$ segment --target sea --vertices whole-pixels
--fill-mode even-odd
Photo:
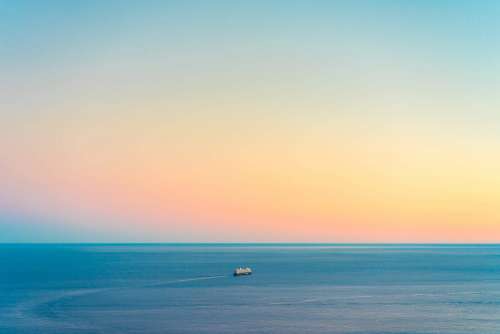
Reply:
[[[0,334],[72,334],[95,333],[109,334],[148,333],[281,333],[418,334],[431,333],[500,334],[500,245],[349,244],[2,244],[0,248]],[[240,265],[253,268],[253,276],[233,277],[233,270]]]

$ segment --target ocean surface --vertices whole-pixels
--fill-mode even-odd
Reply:
[[[75,244],[71,245],[0,245],[0,333],[34,333],[38,334],[81,333],[125,334],[130,333],[279,333],[467,333],[500,334],[500,245],[383,245],[205,244]],[[232,277],[232,270],[239,265],[252,266],[255,275],[247,277]]]

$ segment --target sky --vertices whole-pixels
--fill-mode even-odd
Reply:
[[[500,1],[401,1],[397,0],[307,1],[106,1],[0,0],[0,242],[493,242],[500,242]]]

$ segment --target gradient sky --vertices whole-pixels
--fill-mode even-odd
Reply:
[[[356,1],[44,1],[0,0],[0,242],[123,241],[231,241],[392,242],[500,242],[500,1]]]

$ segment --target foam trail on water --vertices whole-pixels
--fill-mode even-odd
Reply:
[[[142,286],[116,287],[89,289],[83,289],[66,291],[54,294],[49,294],[43,297],[26,301],[17,305],[10,315],[13,319],[22,320],[25,324],[29,323],[35,326],[50,326],[56,328],[77,328],[78,324],[74,324],[67,320],[59,319],[54,313],[52,309],[49,305],[64,299],[82,297],[91,294],[97,294],[105,292],[116,291],[133,288],[139,288],[160,287],[187,282],[208,280],[220,278],[229,277],[228,275],[218,275],[214,276],[209,276],[185,278],[156,283]],[[44,312],[39,311],[44,309]]]
[[[189,278],[179,279],[168,281],[158,283],[149,285],[145,286],[147,287],[160,287],[166,285],[181,283],[187,282],[198,281],[215,279],[228,277],[228,275],[219,275],[215,276],[209,276],[199,277]]]

